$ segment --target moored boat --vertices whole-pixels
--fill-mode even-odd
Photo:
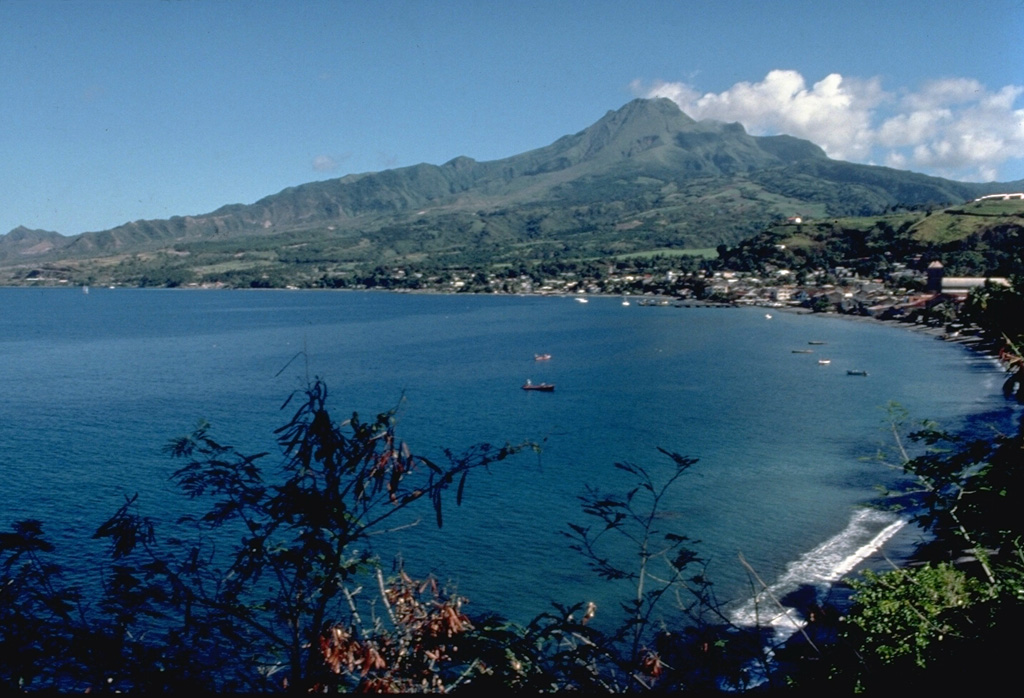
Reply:
[[[866,370],[861,370],[847,369],[847,375],[856,376],[866,376],[868,375]]]
[[[542,383],[534,384],[528,379],[522,387],[523,390],[527,390],[548,392],[552,392],[554,389],[554,384],[546,383]]]
[[[545,361],[551,359],[551,354],[547,353],[542,354],[535,354],[534,358],[536,362],[537,361]]]

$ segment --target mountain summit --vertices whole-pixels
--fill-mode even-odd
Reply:
[[[635,99],[581,131],[534,150],[500,160],[481,162],[462,156],[441,165],[422,164],[373,173],[356,174],[292,187],[248,205],[233,204],[206,214],[127,223],[109,230],[66,237],[47,232],[18,229],[0,239],[0,264],[7,266],[52,261],[168,252],[179,256],[227,245],[238,251],[282,247],[318,251],[312,257],[353,265],[433,258],[457,264],[472,260],[546,256],[570,249],[576,254],[612,254],[670,247],[706,247],[739,241],[781,217],[867,215],[895,206],[957,202],[1022,184],[968,184],[886,168],[834,161],[811,142],[787,136],[753,137],[738,123],[693,120],[669,99]]]
[[[650,168],[661,169],[674,173],[729,174],[780,165],[794,160],[808,158],[825,158],[824,152],[809,142],[787,139],[805,147],[784,148],[775,142],[750,137],[739,123],[728,124],[712,121],[697,122],[685,114],[668,98],[651,99],[636,99],[617,111],[610,111],[594,125],[575,135],[563,137],[550,146],[535,152],[552,160],[576,165],[589,162],[607,166],[624,166],[637,169]]]

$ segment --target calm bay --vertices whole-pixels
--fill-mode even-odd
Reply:
[[[136,491],[145,514],[172,520],[186,504],[167,480],[176,465],[161,448],[205,418],[217,439],[244,452],[276,451],[272,431],[290,416],[278,407],[315,375],[327,381],[335,420],[398,408],[398,430],[413,452],[436,458],[445,447],[459,452],[479,442],[540,442],[543,448],[471,475],[462,507],[447,509],[444,528],[437,530],[426,507],[421,525],[380,541],[386,559],[399,552],[411,575],[435,574],[470,599],[470,612],[495,611],[522,622],[558,603],[597,601],[599,609],[612,608],[621,591],[593,574],[560,533],[569,522],[586,524],[577,499],[586,485],[621,494],[636,484],[614,462],[640,463],[658,478],[672,469],[658,447],[700,460],[681,480],[664,513],[667,526],[696,540],[720,599],[741,611],[751,584],[736,556],[741,552],[763,579],[788,587],[825,582],[871,551],[899,527],[894,515],[863,513],[877,486],[897,476],[869,458],[886,442],[884,405],[891,400],[952,430],[1008,429],[1018,409],[1001,398],[1002,372],[995,363],[956,344],[882,325],[756,309],[641,307],[603,296],[578,304],[573,298],[284,291],[221,291],[0,288],[0,456],[3,526],[27,517],[41,519],[70,567],[91,562],[97,549],[88,539],[99,523]],[[555,383],[552,393],[522,391],[525,380]]]

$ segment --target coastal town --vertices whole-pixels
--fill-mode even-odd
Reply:
[[[989,284],[1009,288],[1010,281],[1003,277],[973,277],[947,276],[941,262],[932,261],[922,273],[904,264],[893,264],[894,270],[887,278],[863,278],[851,269],[842,266],[816,270],[804,276],[803,283],[797,283],[796,274],[786,269],[771,269],[765,274],[723,270],[639,272],[634,270],[622,271],[611,265],[598,275],[589,276],[575,271],[565,271],[545,277],[524,274],[513,278],[495,275],[453,273],[444,277],[410,274],[403,269],[394,269],[386,282],[362,287],[458,293],[511,293],[531,295],[620,296],[625,302],[649,307],[710,305],[722,307],[747,306],[837,313],[936,326],[951,325],[955,330],[959,319],[958,309],[972,290]]]
[[[985,288],[1010,288],[1014,264],[1012,231],[1018,229],[1024,192],[986,195],[936,213],[926,209],[910,215],[843,220],[817,220],[798,215],[778,220],[759,234],[736,245],[701,251],[671,250],[663,253],[588,260],[547,260],[444,268],[406,264],[385,265],[343,279],[323,277],[311,286],[420,292],[593,296],[617,296],[633,306],[758,306],[835,313],[946,328],[953,334],[965,329],[962,306],[973,290]],[[990,234],[977,232],[959,248],[922,242],[935,233],[921,232],[924,238],[914,238],[910,229],[966,231],[986,220],[1000,221]],[[310,283],[290,287],[309,288]]]

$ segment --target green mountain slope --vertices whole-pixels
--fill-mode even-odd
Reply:
[[[833,161],[810,142],[786,136],[752,137],[738,124],[692,120],[668,99],[634,100],[578,133],[562,137],[550,145],[500,160],[481,162],[462,156],[438,166],[426,164],[297,185],[248,205],[228,205],[207,214],[127,223],[109,230],[68,237],[20,228],[0,238],[0,282],[12,283],[33,273],[39,265],[61,263],[80,269],[85,260],[101,277],[130,282],[147,266],[188,268],[191,279],[202,279],[223,271],[303,265],[331,274],[357,267],[428,260],[437,265],[505,264],[570,255],[580,258],[667,248],[703,248],[736,243],[782,217],[798,215],[819,217],[876,214],[894,206],[960,202],[1021,184],[984,185],[956,182],[897,170]]]
[[[841,266],[852,268],[863,276],[884,276],[899,264],[915,266],[920,271],[932,260],[941,261],[951,276],[1007,276],[1024,275],[1024,200],[978,200],[939,210],[928,209],[850,218],[828,218],[774,225],[733,247],[722,250],[721,257],[725,264],[735,270],[760,272],[772,268],[810,271]]]

